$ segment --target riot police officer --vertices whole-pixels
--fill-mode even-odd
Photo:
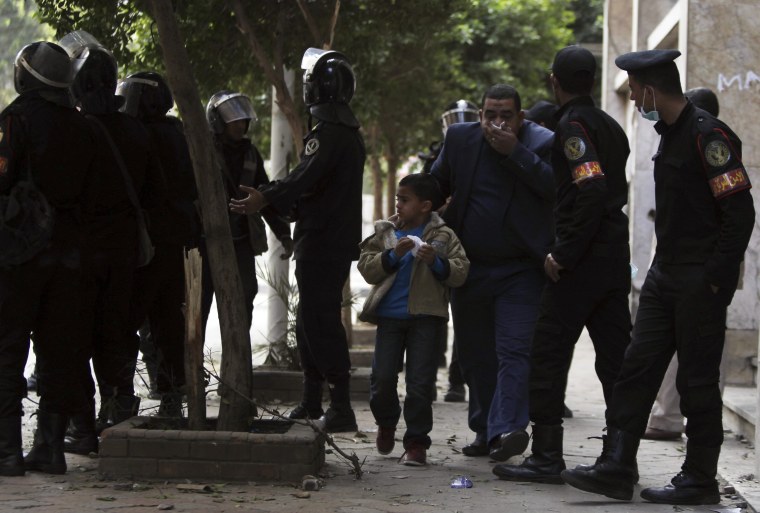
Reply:
[[[219,171],[228,197],[245,197],[240,188],[240,184],[254,188],[270,184],[264,165],[263,158],[256,147],[246,135],[251,125],[257,118],[249,98],[242,93],[223,90],[211,95],[206,108],[206,117],[214,136],[214,143],[221,166]],[[245,214],[228,211],[229,221],[238,268],[243,287],[248,326],[251,325],[254,299],[258,291],[255,257],[264,253],[268,248],[264,220],[284,248],[281,258],[288,259],[292,255],[293,247],[289,224],[271,208],[265,208],[260,212]],[[203,259],[201,307],[204,334],[215,290],[204,242],[200,246]]]
[[[0,270],[0,476],[19,476],[29,469],[56,474],[65,474],[64,437],[69,415],[79,413],[87,403],[87,391],[84,373],[89,371],[85,340],[80,334],[81,286],[83,269],[82,250],[86,231],[80,215],[85,185],[91,176],[96,143],[89,123],[74,110],[68,90],[73,74],[70,58],[60,46],[45,41],[26,45],[16,56],[14,70],[14,86],[19,95],[0,115],[0,194],[7,194],[22,179],[33,181],[55,211],[55,219],[49,244],[23,262]],[[40,397],[34,445],[26,458],[22,460],[21,437],[22,398],[25,394],[24,366],[27,358],[31,331],[39,364],[38,393]]]
[[[301,163],[286,177],[258,189],[241,187],[249,195],[241,200],[233,199],[229,208],[237,212],[254,212],[269,204],[282,214],[289,214],[296,222],[294,233],[296,267],[295,271],[300,301],[297,316],[297,342],[304,375],[304,390],[301,404],[290,413],[291,418],[316,418],[323,414],[321,403],[324,380],[329,384],[330,406],[320,418],[327,431],[351,431],[357,428],[355,415],[350,402],[350,362],[346,336],[341,320],[342,288],[348,277],[352,260],[358,260],[362,218],[362,177],[366,153],[358,122],[349,105],[355,90],[355,75],[347,57],[336,51],[309,48],[302,58],[304,101],[316,123],[306,137]]]
[[[92,361],[101,400],[97,429],[93,422],[93,415],[75,416],[67,447],[68,451],[83,453],[97,450],[97,431],[125,420],[137,412],[139,398],[135,395],[133,382],[139,343],[136,333],[131,329],[129,318],[138,253],[138,217],[144,215],[156,217],[163,202],[165,187],[160,168],[152,154],[149,137],[140,121],[119,111],[124,99],[115,95],[117,83],[117,62],[111,53],[86,31],[75,31],[63,37],[59,43],[78,64],[79,69],[72,84],[72,90],[81,111],[92,124],[99,141],[97,152],[98,171],[88,183],[85,192],[88,202],[83,214],[90,225],[91,243],[88,278],[90,308],[82,315],[89,318]],[[130,196],[129,187],[133,189],[137,197],[134,203]],[[90,404],[94,413],[94,398]]]
[[[161,398],[158,416],[182,417],[182,388],[184,384],[184,356],[185,322],[182,310],[185,300],[184,249],[197,246],[200,233],[200,224],[195,205],[197,193],[191,160],[181,121],[167,114],[174,102],[168,86],[160,74],[150,71],[142,71],[131,75],[119,84],[116,94],[124,98],[122,111],[140,120],[148,132],[152,151],[158,157],[164,179],[172,187],[167,187],[166,202],[161,210],[162,215],[153,217],[150,228],[151,238],[155,246],[155,253],[149,265],[137,269],[130,316],[130,331],[137,331],[147,320],[150,336],[146,338],[152,342],[149,349],[144,347],[142,335],[140,349],[144,355],[155,352],[155,369],[150,378]]]

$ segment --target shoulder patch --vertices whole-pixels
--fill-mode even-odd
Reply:
[[[728,162],[731,157],[731,153],[727,144],[722,140],[713,140],[705,146],[704,155],[705,159],[708,164],[713,167],[722,167]]]
[[[304,151],[306,156],[309,156],[314,154],[318,151],[319,147],[319,140],[315,138],[311,138],[306,144],[305,149]]]
[[[713,194],[716,199],[721,199],[734,193],[751,187],[749,179],[743,166],[717,176],[709,180],[709,184]]]
[[[7,173],[8,169],[8,159],[3,157],[0,157],[0,176],[4,176]]]
[[[567,139],[564,145],[564,154],[568,160],[579,160],[585,154],[586,150],[586,146],[584,141],[579,137],[574,136]]]

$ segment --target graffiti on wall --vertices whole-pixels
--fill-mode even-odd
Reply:
[[[738,73],[728,77],[721,73],[718,75],[717,86],[717,91],[722,92],[729,89],[737,89],[741,91],[750,89],[754,83],[760,83],[760,77],[754,71],[748,71],[745,73]]]

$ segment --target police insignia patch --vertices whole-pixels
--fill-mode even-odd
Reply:
[[[726,164],[729,160],[731,156],[730,150],[725,142],[721,140],[714,140],[707,145],[704,151],[705,158],[708,164],[713,167],[720,167]]]
[[[568,160],[578,160],[585,154],[586,148],[584,141],[578,137],[570,137],[565,143],[564,147],[564,151],[565,155]]]
[[[317,151],[319,147],[319,143],[318,139],[312,139],[307,142],[307,143],[305,147],[305,155],[308,156],[312,155],[317,152]]]

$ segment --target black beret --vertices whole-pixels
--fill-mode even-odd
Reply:
[[[571,79],[576,72],[587,72],[594,76],[596,69],[596,60],[591,52],[587,49],[576,45],[563,48],[556,53],[552,66],[552,73],[556,76],[562,79]]]
[[[681,55],[681,51],[670,49],[654,49],[643,51],[631,52],[621,55],[615,59],[615,64],[621,69],[627,71],[636,71],[655,66],[672,62]]]
[[[541,100],[534,104],[529,110],[525,111],[525,118],[532,121],[538,122],[542,122],[548,119],[551,119],[554,114],[558,109],[557,105],[547,101]]]

